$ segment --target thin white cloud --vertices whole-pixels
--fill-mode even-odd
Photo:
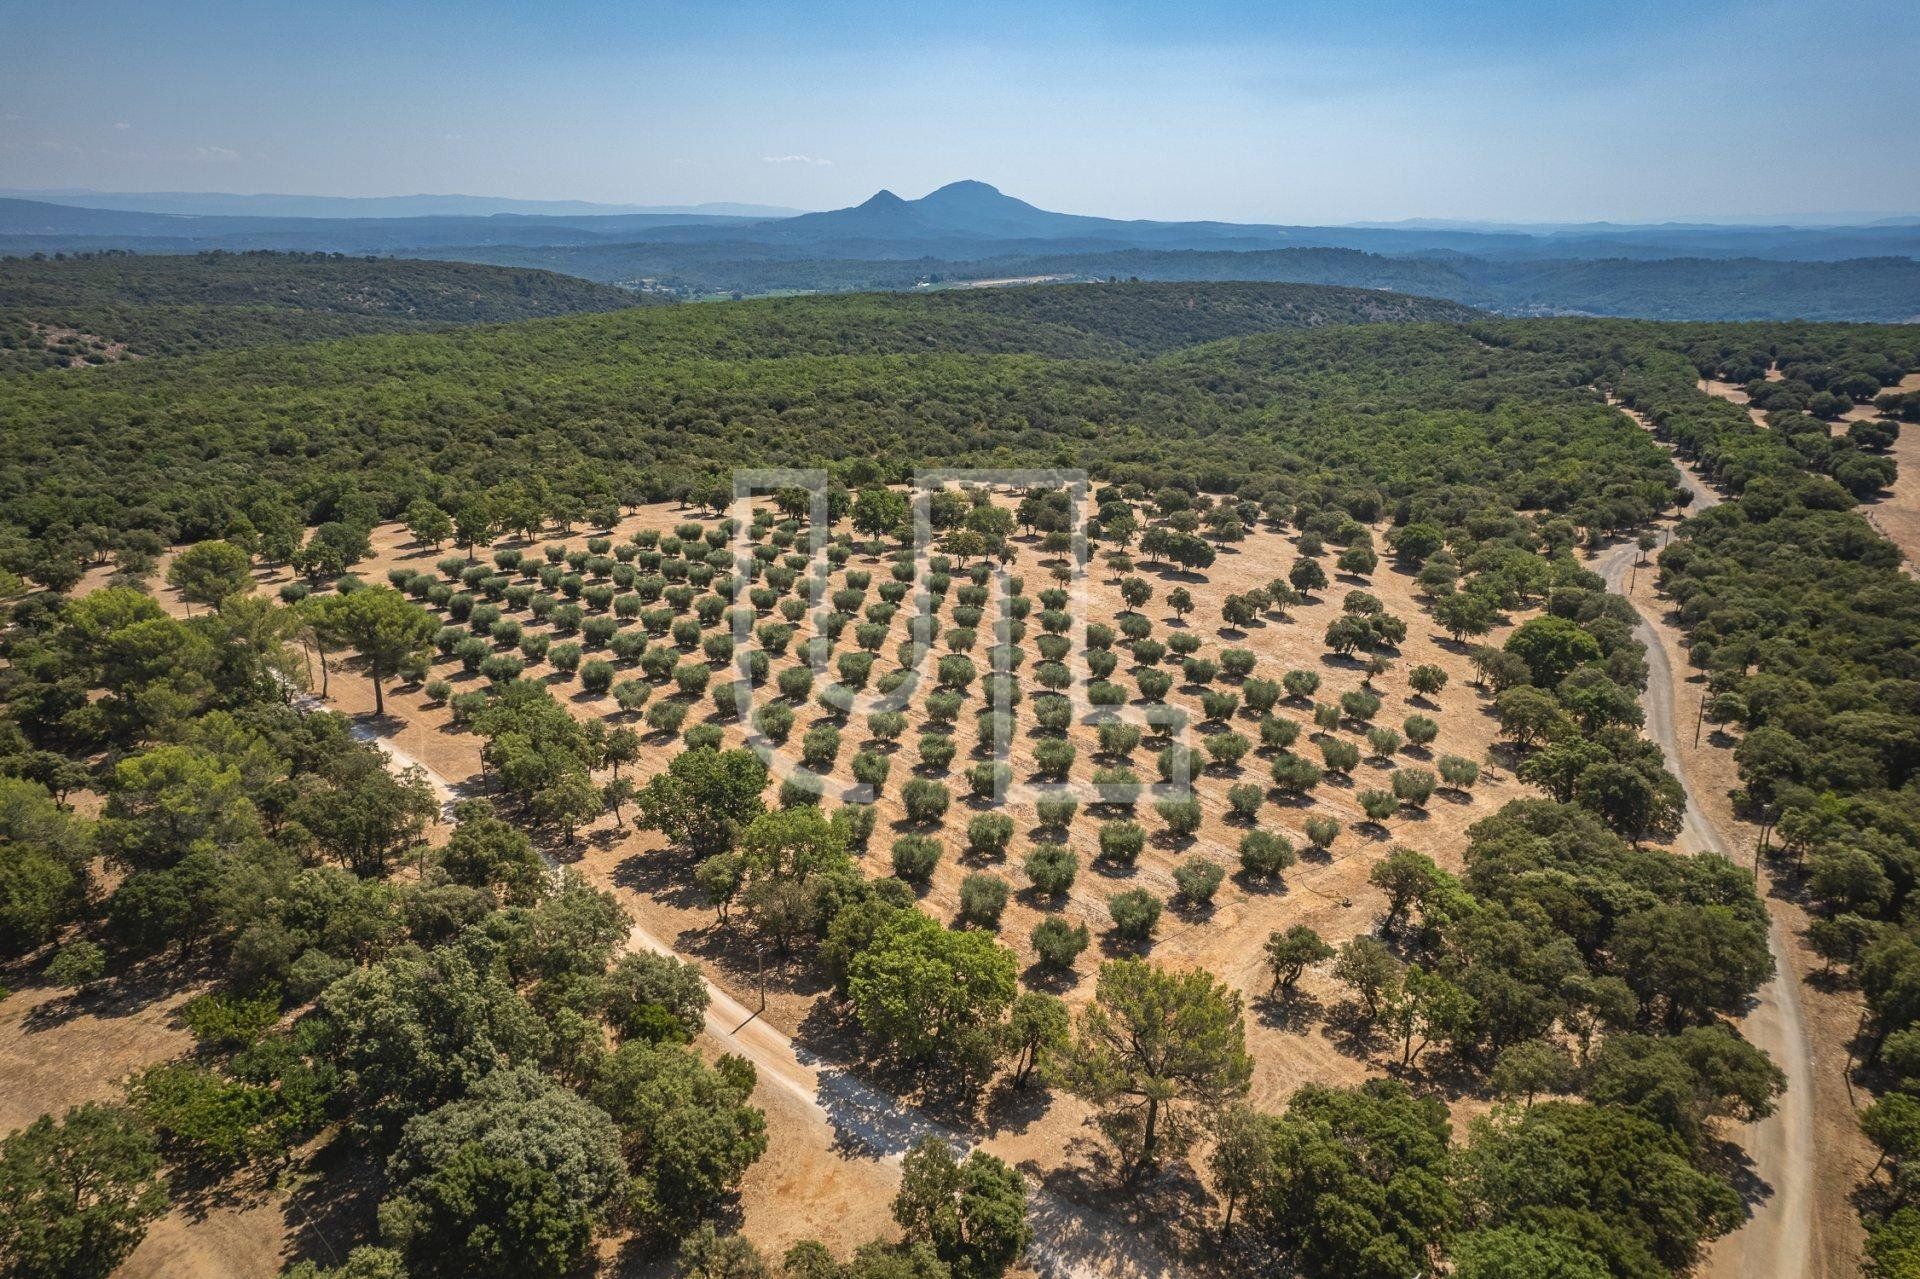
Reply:
[[[130,127],[129,123],[123,121],[114,123],[113,128],[117,131],[127,131]]]
[[[221,146],[199,146],[194,149],[193,156],[198,160],[210,162],[224,162],[239,159],[239,153],[233,149]]]
[[[764,163],[777,165],[798,164],[823,167],[831,167],[834,162],[830,159],[810,156],[802,154],[791,154],[778,156],[769,155],[762,158]]]

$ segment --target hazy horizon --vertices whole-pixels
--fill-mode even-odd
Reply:
[[[31,199],[50,203],[89,199],[117,201],[112,207],[130,207],[143,198],[182,200],[343,201],[390,203],[445,201],[509,204],[571,206],[576,214],[615,214],[625,212],[690,212],[753,208],[764,209],[763,214],[734,213],[729,216],[786,216],[825,210],[757,204],[721,198],[687,205],[589,201],[563,194],[536,196],[506,196],[485,192],[397,191],[345,196],[319,192],[196,190],[123,191],[88,187],[0,187],[0,198]],[[1882,222],[1920,219],[1920,209],[1891,208],[1876,210],[1827,210],[1778,215],[1763,211],[1660,218],[1638,222],[1593,218],[1546,222],[1495,218],[1450,218],[1413,215],[1398,219],[1356,218],[1333,224],[1356,227],[1432,226],[1505,227],[1517,230],[1614,226],[1707,225],[1757,227],[1847,228]],[[1098,209],[1054,209],[1049,212],[1107,217]],[[412,213],[365,213],[367,217],[420,216]],[[911,200],[927,192],[892,192]],[[1003,193],[1020,199],[1019,193],[1001,188]],[[1242,219],[1198,219],[1237,222]]]
[[[711,11],[567,0],[532,13],[434,2],[306,8],[214,0],[186,16],[124,2],[105,4],[82,24],[55,10],[19,10],[0,58],[0,187],[145,192],[290,192],[333,197],[471,191],[508,199],[684,206],[723,201],[821,210],[856,203],[882,187],[910,196],[970,176],[1048,209],[1131,218],[1313,224],[1430,219],[1532,223],[1803,220],[1861,207],[1920,209],[1920,164],[1910,144],[1920,82],[1875,72],[1920,53],[1920,12],[1905,4],[1718,0],[1693,6],[1484,0],[1443,13],[1410,0],[1389,0],[1360,14],[1334,0],[1309,0],[1282,13],[1236,0],[1202,0],[1176,8],[1140,3],[898,8],[863,0],[792,9],[753,2]]]

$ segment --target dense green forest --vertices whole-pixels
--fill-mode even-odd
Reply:
[[[1510,485],[1610,528],[1641,518],[1669,485],[1657,456],[1617,431],[1594,397],[1543,360],[1495,362],[1486,346],[1456,327],[1336,326],[1223,341],[1157,357],[1152,352],[1286,319],[1296,323],[1394,314],[1458,318],[1452,305],[1291,286],[1124,285],[1013,293],[775,301],[738,307],[649,309],[515,326],[157,361],[106,369],[82,381],[15,378],[0,385],[0,428],[14,447],[0,470],[0,506],[14,538],[0,562],[34,574],[28,559],[90,557],[125,529],[190,540],[227,533],[239,517],[266,536],[365,512],[390,519],[421,494],[450,503],[459,488],[497,490],[541,511],[700,492],[738,461],[829,464],[853,484],[870,475],[904,476],[917,461],[1086,462],[1126,477],[1228,490],[1254,475],[1301,483],[1303,440],[1327,450],[1322,466],[1364,456],[1409,497],[1448,477]],[[1566,459],[1531,476],[1511,465],[1516,448]],[[1492,412],[1507,439],[1485,444],[1479,415]],[[1446,448],[1394,448],[1411,432]],[[1351,423],[1352,437],[1324,426],[1333,413]]]
[[[0,372],[102,362],[119,354],[101,348],[119,346],[136,356],[176,355],[222,348],[340,337],[361,333],[402,332],[462,324],[501,323],[570,313],[614,310],[644,302],[642,295],[540,270],[455,263],[347,257],[342,255],[253,252],[166,256],[109,253],[76,257],[0,259]]]
[[[616,245],[461,248],[441,256],[548,269],[615,283],[647,282],[689,295],[791,291],[914,290],[972,281],[1042,277],[1069,280],[1134,279],[1153,281],[1268,281],[1375,288],[1451,300],[1508,314],[1629,316],[1660,320],[1837,320],[1906,323],[1920,316],[1920,263],[1910,257],[1860,257],[1833,261],[1668,257],[1491,258],[1461,253],[1387,254],[1328,247],[1265,249],[1123,249],[1093,253],[1024,251],[981,258],[855,259],[804,255],[795,249],[726,242],[710,244],[637,243]]]

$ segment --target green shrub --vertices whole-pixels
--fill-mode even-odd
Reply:
[[[931,824],[940,820],[944,815],[950,803],[950,793],[946,786],[926,778],[913,778],[902,789],[902,801],[909,820],[921,824]]]
[[[1057,794],[1041,797],[1036,802],[1036,811],[1039,824],[1050,831],[1063,832],[1071,823],[1077,811],[1079,800],[1071,794]]]
[[[626,679],[618,682],[612,687],[611,691],[620,709],[626,712],[634,712],[644,705],[650,696],[651,687],[642,681],[634,679]]]
[[[877,810],[872,804],[858,803],[847,803],[835,810],[830,821],[833,828],[842,834],[849,849],[855,852],[865,851],[877,822]]]
[[[1437,762],[1440,777],[1448,787],[1458,790],[1471,788],[1477,781],[1480,771],[1480,767],[1477,762],[1463,757],[1451,755],[1442,755]]]
[[[1259,731],[1262,747],[1271,750],[1287,750],[1298,740],[1300,725],[1295,721],[1266,714],[1259,722]]]
[[[1142,734],[1138,726],[1117,720],[1110,720],[1099,725],[1098,735],[1101,752],[1111,755],[1126,756],[1138,747]]]
[[[929,719],[938,724],[951,725],[957,721],[965,700],[960,694],[946,691],[935,691],[926,697],[926,708]]]
[[[891,761],[886,755],[873,752],[862,751],[855,754],[851,762],[851,772],[856,781],[873,789],[876,794],[883,790],[890,773]]]
[[[1242,870],[1251,878],[1263,880],[1272,879],[1295,862],[1295,852],[1290,842],[1277,833],[1255,830],[1243,835],[1239,847],[1239,860]]]
[[[1322,775],[1321,769],[1308,760],[1290,753],[1283,753],[1275,758],[1270,765],[1270,775],[1275,788],[1287,795],[1297,797],[1305,794],[1320,782]]]
[[[1224,869],[1216,862],[1206,857],[1197,855],[1187,859],[1174,869],[1173,877],[1180,895],[1187,903],[1202,907],[1211,902],[1225,875]]]
[[[1381,706],[1381,699],[1375,694],[1361,690],[1352,690],[1341,695],[1340,706],[1343,713],[1349,718],[1362,723],[1370,721],[1378,712]]]
[[[181,1007],[181,1020],[202,1047],[221,1050],[245,1047],[253,1043],[280,1019],[280,993],[276,988],[253,995],[215,993],[198,996]]]
[[[1136,888],[1117,893],[1107,904],[1115,935],[1122,940],[1137,943],[1146,941],[1152,934],[1162,910],[1162,901],[1146,889]]]
[[[800,770],[794,770],[781,784],[778,790],[778,803],[782,809],[818,806],[824,791],[824,780],[819,776]]]
[[[1431,771],[1419,768],[1397,769],[1390,778],[1393,795],[1398,801],[1416,809],[1424,809],[1436,788],[1436,779]]]
[[[107,969],[106,953],[99,944],[80,938],[62,945],[43,970],[43,975],[48,982],[56,986],[79,989],[88,986],[104,977]]]
[[[448,703],[453,723],[458,726],[465,727],[486,708],[488,701],[487,694],[479,691],[468,691],[455,694]]]
[[[904,732],[908,723],[906,715],[899,711],[879,711],[868,714],[867,727],[871,737],[884,742],[895,742]]]
[[[1354,743],[1342,739],[1326,738],[1319,743],[1324,764],[1328,771],[1343,774],[1350,774],[1360,761],[1360,750]]]
[[[649,707],[646,714],[646,723],[651,730],[665,734],[677,733],[687,717],[688,709],[686,702],[663,700]]]
[[[494,654],[487,657],[481,664],[480,673],[491,684],[504,684],[520,677],[524,669],[524,663],[518,656],[509,654]]]
[[[1339,834],[1341,826],[1337,820],[1330,817],[1318,816],[1308,818],[1304,824],[1305,832],[1312,846],[1323,851],[1329,849]]]
[[[1071,768],[1077,755],[1077,750],[1070,742],[1062,738],[1048,738],[1037,743],[1034,753],[1036,768],[1042,776],[1052,780],[1064,780]]]
[[[1099,834],[1100,853],[1103,860],[1125,867],[1133,866],[1144,848],[1146,837],[1145,829],[1133,821],[1114,821],[1101,826]]]
[[[1378,823],[1391,817],[1398,811],[1399,801],[1393,793],[1377,789],[1367,789],[1360,792],[1355,796],[1368,820]]]
[[[898,878],[916,884],[925,884],[930,878],[941,857],[942,847],[939,840],[925,835],[908,835],[897,838],[890,851],[894,873]]]
[[[1226,768],[1233,768],[1239,764],[1250,748],[1249,740],[1237,732],[1214,733],[1205,737],[1202,744],[1213,764]]]
[[[920,766],[933,771],[944,771],[951,763],[957,751],[957,745],[952,735],[937,733],[926,733],[919,738],[917,749]]]
[[[1139,776],[1128,767],[1097,767],[1092,775],[1099,803],[1126,808],[1130,808],[1137,803],[1144,788]]]
[[[1005,855],[1015,830],[1015,823],[1010,816],[996,811],[976,814],[970,821],[967,830],[967,855],[979,858],[999,858]]]
[[[1048,916],[1037,924],[1031,933],[1031,943],[1040,961],[1049,967],[1060,970],[1068,970],[1090,942],[1090,933],[1084,924],[1071,924],[1057,916]]]
[[[975,872],[966,876],[960,887],[960,916],[967,923],[989,928],[997,927],[1009,896],[1009,886],[1006,880],[997,875],[984,872]]]
[[[480,637],[469,635],[456,645],[455,654],[465,672],[469,674],[478,673],[482,665],[493,653],[492,646]]]
[[[1155,811],[1171,833],[1180,838],[1191,837],[1199,828],[1203,815],[1199,803],[1193,799],[1164,798],[1155,803]]]
[[[1068,893],[1077,875],[1078,857],[1073,851],[1061,845],[1048,843],[1034,845],[1023,862],[1023,869],[1036,891],[1047,897],[1060,898]]]
[[[975,798],[986,799],[1003,794],[1012,781],[1012,768],[1007,762],[997,761],[980,761],[968,770],[967,779],[970,792]]]

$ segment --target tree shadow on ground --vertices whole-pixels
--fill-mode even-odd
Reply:
[[[1264,1026],[1287,1033],[1303,1033],[1311,1024],[1325,1016],[1326,1009],[1317,997],[1296,987],[1293,991],[1282,991],[1273,995],[1262,995],[1251,1002],[1257,1019]]]
[[[1323,1035],[1336,1051],[1353,1060],[1365,1062],[1370,1060],[1374,1050],[1381,1041],[1376,1026],[1366,1018],[1362,1008],[1356,1000],[1344,1000],[1326,1010],[1323,1017]]]
[[[989,1091],[982,1107],[981,1123],[988,1134],[1023,1133],[1045,1117],[1051,1101],[1048,1089],[1036,1078],[1030,1076],[1024,1086],[1015,1086],[1010,1075],[1002,1077]]]
[[[1206,1207],[1212,1200],[1188,1162],[1170,1160],[1130,1177],[1108,1145],[1092,1138],[1090,1122],[1088,1132],[1068,1139],[1065,1163],[1047,1171],[1034,1160],[1023,1161],[1018,1167],[1047,1192],[1030,1202],[1030,1213],[1038,1233],[1048,1241],[1049,1260],[1062,1272],[1127,1276],[1131,1279],[1173,1279],[1205,1272],[1199,1253],[1207,1233]],[[1148,1241],[1148,1250],[1128,1246],[1135,1241]]]
[[[901,1154],[925,1137],[975,1131],[982,1081],[978,1075],[943,1069],[939,1061],[908,1063],[878,1057],[869,1041],[831,999],[816,1002],[792,1038],[798,1059],[817,1074],[816,1099],[834,1133],[833,1149],[856,1157],[884,1158]]]
[[[665,849],[626,856],[614,867],[611,877],[616,886],[645,895],[670,906],[685,909],[706,908],[704,896],[692,882],[693,860],[685,855]]]
[[[84,1015],[102,1020],[132,1017],[178,993],[217,979],[222,974],[203,959],[184,961],[174,956],[145,960],[112,977],[45,1000],[28,1011],[21,1020],[22,1029],[31,1034],[49,1031]]]
[[[384,1183],[378,1159],[340,1132],[317,1149],[303,1171],[307,1174],[298,1180],[286,1196],[284,1211],[289,1228],[290,1255],[328,1260],[329,1264],[342,1264],[353,1247],[373,1241],[377,1228],[375,1213]]]

